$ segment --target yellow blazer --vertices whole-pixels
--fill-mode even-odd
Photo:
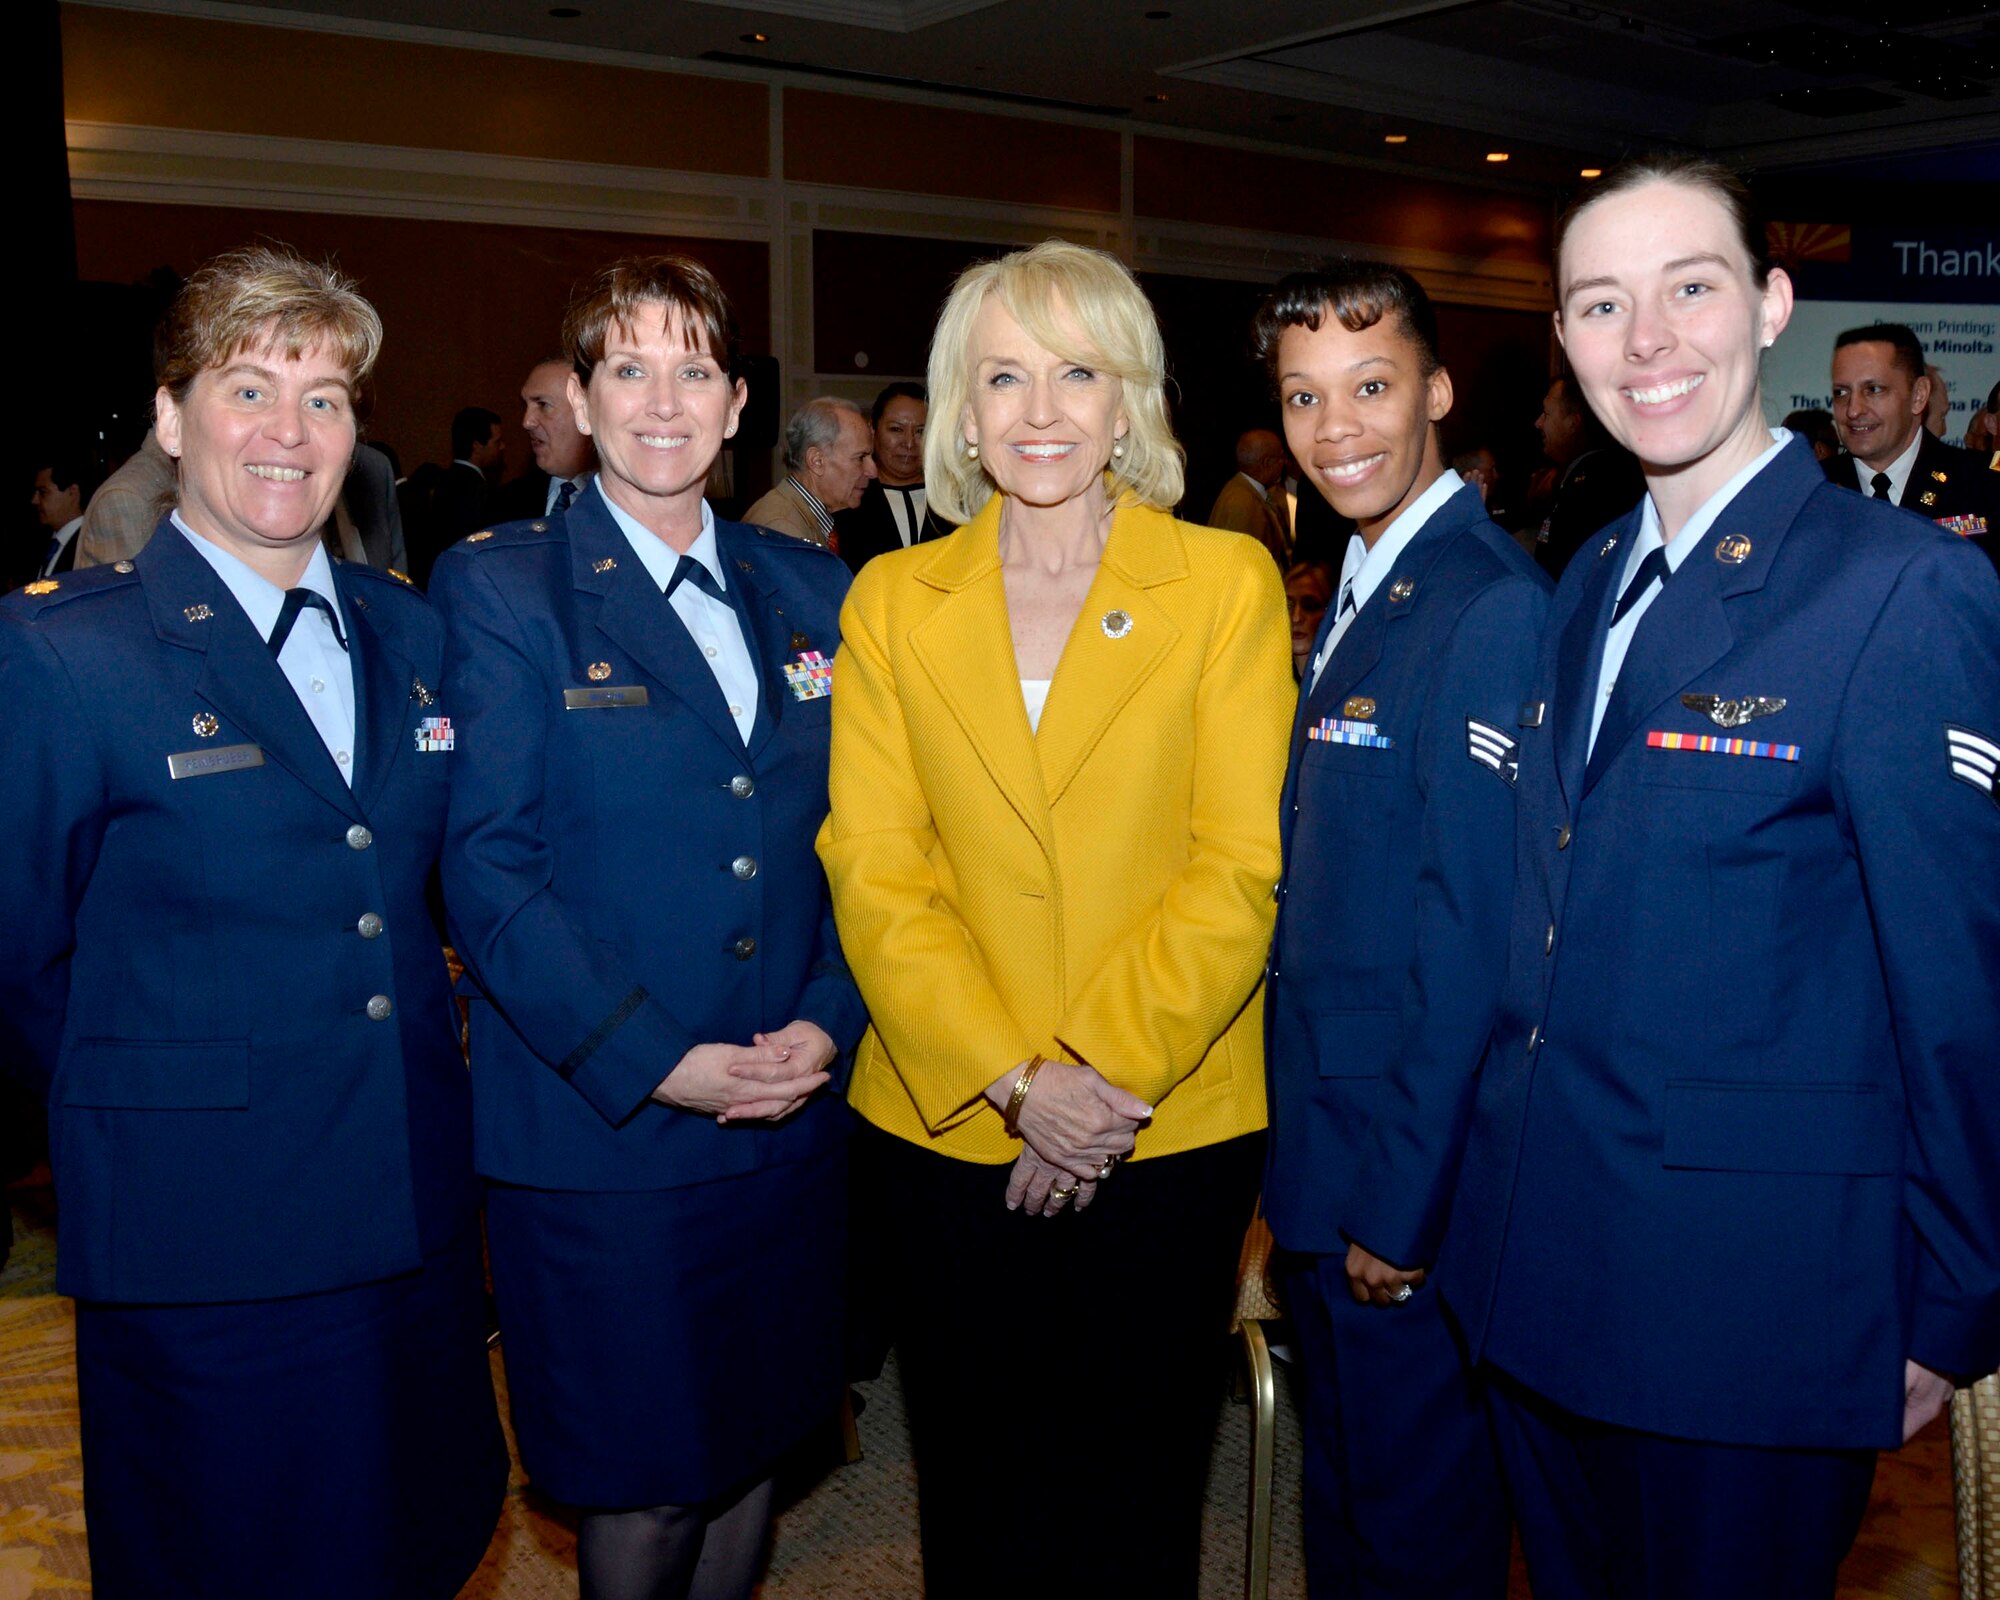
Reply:
[[[1263,1128],[1266,1118],[1260,985],[1274,919],[1280,856],[1278,807],[1296,693],[1280,576],[1259,544],[1132,505],[1117,510],[1099,569],[1054,677],[1038,732],[1030,731],[1019,683],[998,558],[999,496],[955,536],[882,555],[862,568],[848,596],[834,673],[829,814],[818,838],[844,951],[873,1019],[857,1058],[849,1100],[876,1127],[957,1158],[999,1164],[1019,1153],[982,1091],[1030,1053],[1086,1063],[1157,1108],[1134,1155],[1171,1154]]]

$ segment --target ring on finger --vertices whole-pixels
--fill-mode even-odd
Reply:
[[[1066,1187],[1052,1187],[1049,1191],[1049,1198],[1060,1201],[1072,1199],[1078,1192],[1081,1184],[1073,1184]]]
[[[1400,1304],[1409,1300],[1414,1292],[1413,1286],[1407,1282],[1403,1282],[1389,1297],[1393,1303]]]

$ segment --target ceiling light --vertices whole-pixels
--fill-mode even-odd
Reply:
[[[1384,143],[1394,145],[1400,145],[1408,142],[1408,136],[1404,134],[1388,134],[1384,136]]]
[[[751,32],[740,35],[741,42],[756,44],[765,44],[769,42],[769,35],[762,32]]]
[[[1489,163],[1503,163],[1509,160],[1509,154],[1505,152],[1488,152],[1484,159]]]
[[[1599,178],[1602,174],[1602,168],[1588,167],[1580,170],[1580,177],[1587,180]]]

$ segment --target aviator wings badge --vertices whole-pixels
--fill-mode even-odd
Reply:
[[[1684,707],[1706,717],[1719,727],[1729,729],[1741,727],[1758,718],[1780,712],[1788,702],[1783,698],[1754,696],[1737,699],[1724,699],[1712,694],[1688,693],[1680,697]]]

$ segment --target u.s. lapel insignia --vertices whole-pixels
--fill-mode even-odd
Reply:
[[[608,662],[593,662],[586,668],[586,676],[592,682],[603,682],[611,676],[611,668]]]
[[[1496,773],[1511,786],[1516,783],[1518,772],[1518,742],[1501,729],[1478,719],[1468,716],[1466,720],[1468,739],[1468,755],[1470,759]]]
[[[1687,693],[1680,697],[1684,707],[1706,717],[1717,726],[1726,729],[1738,728],[1758,718],[1774,714],[1784,709],[1788,701],[1781,697],[1750,696],[1737,699],[1724,699],[1713,694]]]
[[[1945,728],[1949,769],[1953,777],[1987,793],[1996,805],[2000,805],[2000,742],[1968,728],[1947,724]]]
[[[1343,719],[1357,721],[1370,721],[1375,718],[1377,707],[1375,700],[1366,696],[1352,696],[1344,704],[1342,714]]]
[[[1105,613],[1101,619],[1100,625],[1105,637],[1114,640],[1120,640],[1131,634],[1134,624],[1134,620],[1129,613],[1121,609],[1114,609]]]
[[[424,708],[435,703],[435,694],[421,679],[413,677],[409,698]]]
[[[24,593],[31,596],[39,596],[57,591],[60,586],[58,580],[48,579],[42,579],[25,585],[23,589]]]
[[[1753,549],[1752,541],[1746,536],[1739,534],[1729,534],[1719,538],[1715,548],[1715,559],[1719,562],[1731,565],[1740,565],[1747,560]]]
[[[192,730],[197,737],[206,738],[212,737],[219,731],[219,720],[213,713],[206,711],[195,713],[191,722]]]
[[[197,604],[183,609],[184,618],[189,622],[200,622],[212,619],[214,613],[207,604]]]
[[[1415,585],[1412,578],[1405,576],[1397,579],[1391,586],[1388,592],[1388,597],[1392,603],[1399,603],[1408,600],[1414,593]]]
[[[615,557],[604,557],[592,563],[593,572],[600,575],[616,568],[617,564]]]
[[[1927,508],[1936,505],[1936,495],[1934,491],[1925,490],[1919,497],[1919,503]]]

